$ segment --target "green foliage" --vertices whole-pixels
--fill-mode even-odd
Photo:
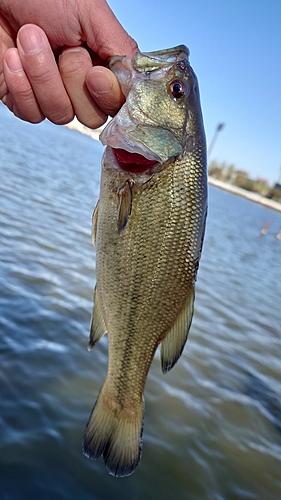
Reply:
[[[241,173],[241,171],[236,171],[235,167],[233,164],[229,164],[225,162],[219,163],[218,162],[213,160],[209,165],[208,172],[210,176],[225,182],[229,182],[233,184],[236,178],[238,172]],[[246,171],[244,175],[247,175]]]
[[[276,201],[281,202],[281,190],[276,188],[271,188],[273,189],[270,189],[267,195],[267,197],[271,199]]]
[[[234,164],[228,164],[225,162],[219,163],[214,160],[210,162],[208,170],[208,174],[212,177],[217,179],[237,186],[249,191],[258,193],[264,196],[268,196],[269,191],[271,191],[267,185],[266,181],[262,180],[255,180],[251,179],[246,171],[242,170],[236,170]],[[278,194],[274,193],[274,199],[277,199],[277,196],[280,196],[279,201],[281,197],[281,190]]]
[[[209,175],[222,181],[227,182],[233,183],[233,181],[236,175],[236,171],[234,165],[232,164],[228,164],[225,162],[219,163],[213,160],[209,165],[208,170]]]

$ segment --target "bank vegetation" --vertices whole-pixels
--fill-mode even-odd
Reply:
[[[208,172],[211,177],[219,180],[236,186],[251,192],[257,193],[265,197],[276,201],[281,202],[281,184],[277,183],[273,186],[269,186],[268,182],[265,178],[260,178],[254,179],[250,178],[248,172],[241,170],[237,170],[233,164],[229,164],[225,162],[220,163],[216,161],[211,161],[208,168]]]

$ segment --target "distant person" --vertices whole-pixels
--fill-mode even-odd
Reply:
[[[66,124],[76,115],[83,124],[92,128],[97,128],[105,122],[108,115],[114,115],[123,103],[124,98],[116,78],[110,70],[104,67],[108,58],[115,54],[131,54],[137,50],[137,44],[126,32],[114,15],[105,0],[74,0],[67,2],[63,0],[0,0],[0,98],[15,115],[22,119],[36,124],[46,118],[57,124]]]
[[[270,221],[266,221],[260,232],[261,235],[266,235],[269,229],[270,225]]]

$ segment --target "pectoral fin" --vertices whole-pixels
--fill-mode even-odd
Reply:
[[[94,303],[91,323],[89,340],[88,349],[92,350],[95,345],[100,339],[107,331],[102,312],[100,302],[99,296],[96,288],[95,287],[94,298]]]
[[[192,319],[193,314],[194,296],[194,288],[193,286],[191,293],[190,293],[173,326],[164,339],[161,344],[161,362],[163,374],[167,372],[175,365],[182,353],[184,346],[186,342]]]
[[[122,188],[120,188],[118,192],[119,200],[119,204],[118,208],[117,219],[118,232],[120,235],[125,228],[132,210],[132,195],[131,184],[129,180],[127,180]]]
[[[96,238],[98,221],[98,216],[99,204],[100,200],[99,199],[94,210],[92,218],[92,242],[95,247],[96,242]]]

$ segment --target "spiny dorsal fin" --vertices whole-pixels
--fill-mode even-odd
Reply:
[[[99,296],[96,288],[95,287],[94,298],[94,303],[91,323],[89,340],[88,349],[91,350],[100,339],[107,331],[103,316],[101,309]]]
[[[194,296],[194,285],[184,305],[176,319],[171,329],[168,333],[164,339],[161,344],[161,362],[163,374],[167,372],[173,367],[180,357],[186,342],[192,319],[193,314]]]
[[[128,179],[122,188],[119,189],[118,194],[119,198],[119,202],[117,218],[118,233],[120,234],[125,228],[131,213],[132,205],[132,194],[131,183]]]
[[[95,247],[96,242],[96,238],[98,221],[98,213],[100,200],[99,199],[94,210],[92,218],[92,242]]]

